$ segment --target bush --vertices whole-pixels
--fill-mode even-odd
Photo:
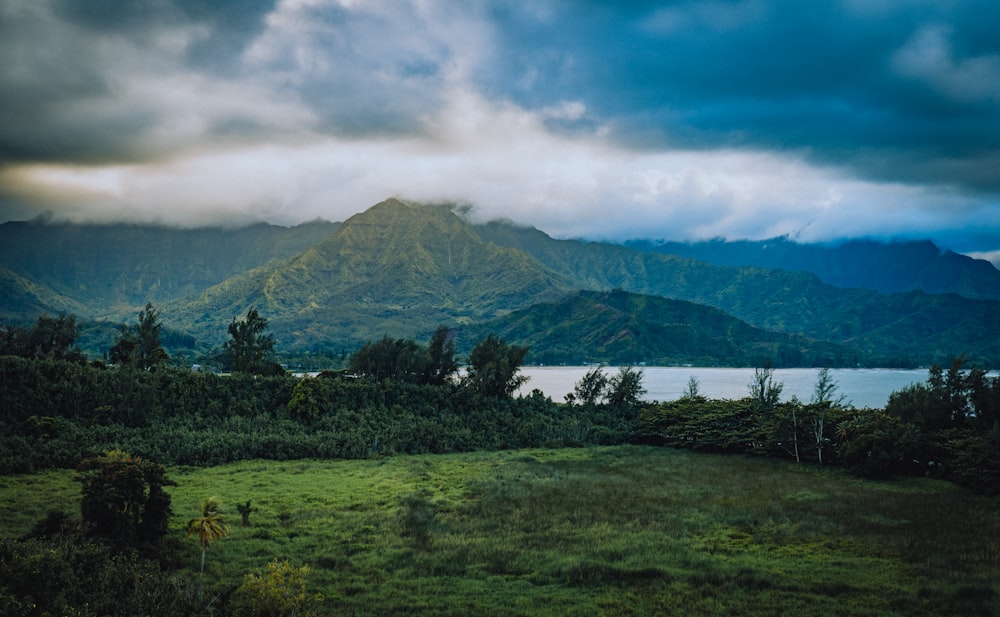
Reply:
[[[266,572],[246,575],[243,583],[234,593],[230,600],[229,610],[230,614],[242,617],[280,617],[293,614],[297,617],[309,617],[316,614],[315,608],[322,600],[321,594],[312,594],[308,592],[309,566],[294,567],[287,561],[275,561],[269,562]]]

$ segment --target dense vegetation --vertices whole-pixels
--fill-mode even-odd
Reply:
[[[1000,493],[1000,377],[988,377],[982,369],[963,370],[963,359],[956,359],[946,371],[939,367],[932,368],[927,384],[916,384],[892,394],[885,409],[857,409],[839,405],[826,372],[821,370],[813,400],[806,405],[796,400],[780,403],[774,390],[779,388],[768,369],[760,369],[750,396],[742,400],[710,400],[693,393],[677,400],[644,407],[637,427],[640,442],[720,453],[761,454],[842,466],[862,476],[881,477],[904,474],[938,476],[990,494]]]
[[[494,331],[533,350],[527,358],[531,363],[546,365],[627,364],[717,366],[756,366],[768,357],[776,367],[801,366],[855,367],[873,359],[850,347],[756,328],[719,310],[690,302],[613,290],[605,292],[582,291],[569,294],[554,302],[537,304],[483,324],[459,328],[458,332],[468,340],[476,340]]]
[[[492,333],[476,343],[461,374],[451,330],[439,327],[427,345],[387,336],[363,346],[348,360],[349,369],[297,379],[276,367],[266,319],[253,309],[229,326],[230,341],[222,347],[231,375],[173,368],[160,342],[159,312],[148,303],[135,325],[121,327],[112,365],[85,362],[73,342],[78,329],[73,318],[40,318],[31,328],[13,327],[0,331],[0,472],[10,500],[0,522],[20,535],[0,541],[0,613],[38,616],[127,614],[180,615],[370,614],[546,614],[591,610],[595,604],[610,614],[655,613],[766,614],[795,605],[801,614],[934,615],[958,606],[964,614],[992,614],[999,606],[997,541],[977,542],[996,527],[996,501],[939,485],[900,484],[894,489],[847,485],[820,470],[836,464],[862,476],[936,475],[984,494],[1000,493],[1000,380],[958,358],[947,369],[933,368],[927,381],[893,394],[885,410],[846,408],[827,370],[821,370],[811,402],[782,401],[770,366],[758,369],[743,401],[707,401],[693,379],[684,398],[654,405],[643,402],[642,370],[626,366],[610,376],[596,366],[559,405],[538,391],[515,399],[526,349]],[[307,474],[318,460],[373,459],[372,465],[419,465],[402,491],[397,471],[356,481]],[[30,483],[68,476],[38,471],[76,468],[80,497],[33,501],[23,493]],[[576,450],[471,457],[440,473],[432,460],[389,456],[568,447]],[[712,463],[659,449],[582,450],[636,442],[756,457]],[[227,523],[222,502],[236,503],[242,525]],[[304,461],[291,468],[261,461]],[[180,498],[191,518],[173,511]],[[958,516],[953,509],[956,496],[965,504]],[[812,465],[785,466],[780,457]],[[191,540],[181,545],[182,521]]]
[[[169,300],[199,292],[205,288],[273,260],[293,257],[327,237],[337,229],[338,224],[316,221],[289,228],[264,224],[232,229],[216,228],[183,229],[174,227],[127,224],[68,224],[38,220],[29,222],[9,222],[0,224],[0,273],[7,269],[26,280],[27,284],[14,286],[0,301],[0,314],[6,318],[31,319],[44,311],[73,313],[81,316],[108,315],[124,316],[150,301],[161,306]]]
[[[118,448],[167,464],[207,465],[252,458],[354,458],[397,453],[438,453],[523,447],[643,442],[713,451],[762,454],[841,465],[864,476],[909,473],[935,474],[987,492],[1000,492],[1000,379],[975,366],[965,371],[966,358],[956,358],[947,370],[934,366],[927,381],[892,394],[885,410],[845,408],[827,369],[822,369],[811,402],[779,402],[781,389],[769,365],[758,369],[746,400],[710,401],[699,395],[696,382],[680,400],[646,406],[642,400],[641,372],[626,367],[609,380],[599,367],[589,372],[561,406],[537,390],[527,397],[511,398],[525,380],[518,372],[529,350],[490,333],[475,345],[461,377],[451,330],[440,326],[426,347],[410,339],[385,338],[365,345],[351,356],[348,370],[302,379],[289,376],[271,360],[275,340],[267,331],[268,321],[251,307],[245,320],[233,320],[229,327],[231,339],[222,347],[232,374],[227,376],[169,368],[159,337],[159,313],[148,303],[134,326],[123,326],[113,354],[119,365],[85,364],[73,344],[77,329],[73,318],[39,318],[32,328],[11,327],[0,331],[0,431],[0,472],[23,472],[54,466],[71,467],[84,457]]]

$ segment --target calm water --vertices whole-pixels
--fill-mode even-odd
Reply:
[[[643,384],[647,391],[644,398],[648,400],[669,401],[681,397],[687,389],[689,379],[693,376],[698,380],[700,393],[708,398],[737,399],[747,396],[754,373],[753,368],[645,367],[641,367],[643,372]],[[878,408],[884,407],[891,393],[913,383],[927,381],[928,370],[862,369],[831,369],[830,373],[838,387],[837,394],[846,395],[845,403],[850,403],[859,408],[867,407]],[[572,391],[574,386],[592,367],[523,367],[521,373],[531,378],[520,393],[527,393],[536,388],[557,401],[563,401],[566,394]],[[789,400],[793,395],[805,403],[811,399],[819,369],[774,369],[774,381],[783,383],[782,400]],[[605,372],[610,376],[619,372],[616,367],[606,367]]]

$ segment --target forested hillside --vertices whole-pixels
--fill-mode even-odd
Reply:
[[[496,221],[479,227],[482,238],[500,245],[522,249],[582,289],[622,289],[630,292],[680,299],[715,307],[756,327],[851,346],[881,366],[945,363],[950,356],[966,353],[977,362],[991,366],[1000,365],[1000,302],[968,300],[954,295],[934,295],[921,292],[887,295],[863,289],[841,289],[824,283],[811,273],[756,268],[719,266],[683,257],[632,250],[621,245],[553,239],[540,231]]]
[[[647,240],[628,241],[624,245],[639,250],[675,255],[727,266],[744,266],[782,270],[811,272],[827,283],[842,288],[864,288],[887,294],[918,291],[934,294],[954,293],[970,299],[1000,300],[1000,271],[989,262],[941,249],[929,241],[901,241],[886,243],[863,239],[853,240],[837,244],[801,244],[783,237],[760,241],[735,241],[715,240],[691,243]]]
[[[271,317],[274,334],[292,348],[320,351],[326,346],[353,349],[380,336],[422,336],[441,324],[461,324],[494,318],[508,310],[555,299],[571,289],[570,284],[521,251],[501,247],[481,241],[474,227],[446,207],[414,206],[390,199],[346,220],[335,234],[290,261],[266,266],[229,279],[193,297],[167,304],[164,313],[205,340],[223,335],[208,320],[211,316],[237,314],[252,304]]]
[[[120,224],[82,225],[33,221],[0,224],[0,284],[11,292],[0,307],[4,318],[33,319],[41,309],[53,312],[63,311],[89,318],[122,318],[150,301],[157,303],[192,294],[272,260],[292,257],[329,236],[339,224],[316,221],[288,228],[264,224],[232,229],[218,228],[185,229],[157,226]]]
[[[841,289],[808,272],[729,266],[611,244],[553,239],[542,231],[502,222],[474,224],[452,205],[415,205],[391,198],[339,224],[316,222],[288,229],[263,225],[237,230],[170,230],[130,226],[82,227],[33,223],[3,225],[0,233],[17,241],[3,243],[0,283],[5,291],[0,317],[9,322],[28,321],[42,312],[74,314],[85,324],[96,319],[127,320],[150,300],[161,310],[165,328],[206,353],[223,342],[227,323],[253,306],[269,319],[280,350],[287,356],[306,354],[343,355],[380,336],[424,337],[440,325],[458,329],[489,322],[520,344],[531,344],[535,358],[696,358],[698,363],[729,364],[768,348],[782,364],[813,363],[817,357],[854,358],[861,364],[888,366],[930,365],[963,354],[982,366],[1000,366],[1000,302],[913,291],[888,295],[865,289]],[[636,327],[622,326],[625,313],[604,313],[605,322],[586,312],[556,311],[562,323],[544,325],[545,336],[531,324],[569,293],[616,290],[707,305],[758,329],[797,339],[772,340],[762,347],[747,328],[730,328],[729,343],[692,349],[685,341],[691,329],[661,327],[653,317],[630,315]],[[539,304],[533,317],[504,323],[494,321]],[[555,331],[576,332],[577,352],[570,353]],[[627,333],[609,347],[613,331]],[[829,352],[817,353],[814,343],[825,343]],[[693,311],[685,318],[704,325]],[[871,269],[888,273],[887,263]],[[695,338],[714,339],[700,330]],[[108,332],[89,325],[87,332]],[[635,301],[629,310],[649,304]]]
[[[613,290],[609,292],[580,291],[567,295],[556,302],[534,305],[489,322],[458,329],[458,339],[464,342],[474,341],[492,332],[530,348],[528,361],[532,363],[580,365],[586,364],[631,365],[757,366],[768,360],[775,366],[854,366],[868,359],[850,347],[755,328],[717,309],[690,302]]]

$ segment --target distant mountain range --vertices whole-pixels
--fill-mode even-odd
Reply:
[[[159,226],[123,224],[98,225],[34,222],[10,222],[0,225],[0,283],[6,293],[0,309],[6,319],[32,318],[41,311],[72,313],[84,317],[117,319],[135,312],[147,302],[160,303],[195,293],[274,259],[290,258],[325,239],[340,226],[334,222],[315,221],[289,228],[265,224],[232,229],[218,228],[185,229]]]
[[[448,205],[414,205],[390,198],[341,223],[318,221],[289,228],[261,224],[239,229],[177,229],[153,226],[8,223],[0,226],[0,316],[7,322],[27,321],[42,313],[71,313],[86,321],[132,322],[145,301],[154,302],[176,341],[193,341],[203,352],[224,342],[228,323],[255,305],[269,320],[280,351],[288,355],[346,353],[382,336],[426,338],[438,324],[455,327],[458,349],[466,351],[489,330],[533,349],[528,361],[551,363],[603,362],[612,363],[751,365],[768,358],[777,365],[904,366],[943,362],[962,352],[985,367],[1000,365],[1000,305],[993,290],[998,272],[989,263],[929,250],[928,245],[855,243],[829,248],[776,241],[790,260],[785,267],[723,264],[770,250],[745,244],[706,243],[717,250],[702,260],[666,252],[669,244],[650,241],[622,245],[554,239],[541,231],[504,222],[473,224]],[[865,280],[883,285],[882,291],[863,288]],[[706,246],[687,245],[687,251],[707,251]]]
[[[954,293],[971,299],[1000,300],[1000,272],[990,262],[939,249],[932,241],[898,241],[887,243],[866,239],[857,239],[831,244],[800,244],[784,236],[760,241],[726,241],[720,239],[689,243],[665,241],[635,240],[624,242],[625,246],[639,250],[682,256],[724,266],[748,266],[769,269],[812,272],[826,283],[843,288],[865,288],[886,294],[920,291],[933,294]]]

